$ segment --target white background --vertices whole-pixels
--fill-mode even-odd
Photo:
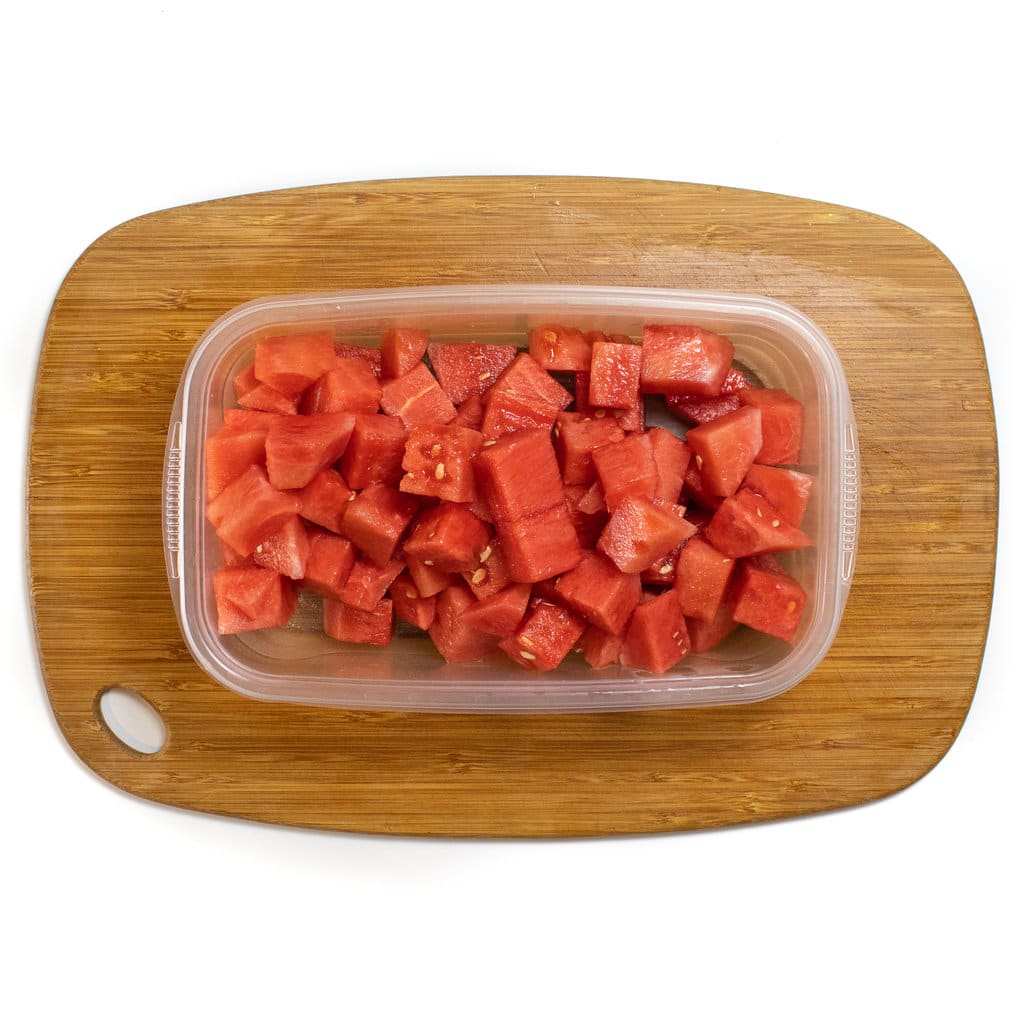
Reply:
[[[0,866],[0,1018],[7,1020],[618,1020],[1021,1020],[1020,735],[1024,685],[1015,659],[1023,561],[1017,511],[1021,497],[1021,79],[1018,35],[1003,4],[645,4],[616,5],[388,3],[375,15],[343,5],[145,3],[19,4],[6,12],[0,36],[0,176],[5,200],[0,237],[4,524],[10,552],[2,587],[5,649]],[[45,701],[32,642],[20,545],[29,404],[42,330],[61,277],[89,242],[118,222],[160,208],[234,194],[324,182],[443,174],[508,172],[637,176],[748,187],[846,204],[901,220],[934,241],[960,270],[977,306],[992,372],[1002,456],[999,568],[991,633],[977,696],[959,740],[937,768],[908,791],[861,809],[772,825],[666,837],[578,842],[461,842],[378,839],[265,827],[166,809],[124,796],[83,769],[58,736]]]

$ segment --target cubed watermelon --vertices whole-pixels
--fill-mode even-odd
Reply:
[[[582,554],[577,535],[563,500],[559,505],[530,517],[495,524],[496,534],[503,550],[511,579],[518,582],[537,582],[562,573],[577,564]]]
[[[378,380],[367,362],[359,359],[338,360],[338,366],[322,375],[306,392],[300,409],[304,414],[345,412],[371,414],[377,412],[382,391]]]
[[[299,501],[294,495],[281,492],[270,484],[265,469],[253,464],[241,475],[225,487],[207,507],[207,518],[214,525],[218,538],[232,547],[239,555],[248,556],[263,537],[272,532],[299,511]]]
[[[294,612],[297,598],[294,587],[288,579],[270,569],[252,566],[235,566],[220,569],[213,575],[213,586],[218,615],[218,634],[225,635],[285,625]]]
[[[261,383],[281,393],[294,395],[300,393],[319,378],[337,365],[337,357],[331,332],[321,331],[267,338],[257,343],[255,351],[254,368],[255,377]]]
[[[599,539],[597,547],[624,573],[639,573],[648,568],[658,559],[677,548],[685,539],[696,532],[696,528],[678,513],[675,506],[651,500],[642,496],[631,496],[624,499],[617,505]]]
[[[298,411],[298,396],[284,394],[266,385],[259,384],[237,398],[238,404],[247,410],[262,411],[283,415],[295,415]]]
[[[761,416],[762,444],[756,457],[756,463],[767,465],[792,465],[800,463],[801,457],[804,406],[786,391],[779,389],[747,388],[738,393],[741,404],[746,407],[759,409]]]
[[[442,388],[455,405],[460,406],[472,398],[481,396],[496,380],[517,355],[517,349],[510,345],[462,343],[431,343],[426,351],[434,372]],[[468,424],[479,429],[479,424]]]
[[[651,429],[646,433],[650,440],[652,452],[657,469],[658,482],[655,491],[655,497],[674,504],[679,501],[685,474],[691,458],[691,451],[683,440],[664,428],[656,427]]]
[[[384,333],[381,342],[381,355],[382,377],[394,379],[402,376],[413,370],[423,357],[429,344],[429,334],[423,330],[404,328],[395,328]]]
[[[412,527],[403,547],[405,555],[449,572],[475,571],[479,566],[480,553],[486,549],[490,540],[490,529],[463,505],[451,502],[443,502],[421,512]]]
[[[473,462],[484,440],[483,435],[477,431],[448,425],[425,425],[411,428],[407,439],[402,464],[405,473],[399,484],[400,490],[453,502],[471,502],[476,496]]]
[[[565,371],[584,370],[589,369],[591,360],[591,346],[584,334],[579,329],[550,324],[531,329],[528,333],[529,355],[545,370]]]
[[[582,653],[585,660],[592,668],[599,669],[618,664],[623,644],[623,635],[608,633],[593,626],[589,626],[582,636]]]
[[[659,596],[640,604],[631,618],[625,636],[621,656],[624,664],[656,673],[663,673],[679,662],[689,649],[689,638],[685,621],[677,601],[671,592],[665,592]]]
[[[640,390],[640,380],[643,352],[642,346],[631,344],[622,344],[598,341],[593,345],[589,384],[589,401],[592,406],[629,410],[636,404]]]
[[[764,498],[751,489],[743,487],[733,496],[724,500],[706,528],[706,539],[721,553],[733,558],[772,552],[794,550],[810,546],[812,541],[803,531],[787,522],[780,512]]]
[[[496,382],[489,390],[486,397],[488,405],[498,394],[517,395],[528,405],[532,403],[555,407],[558,412],[566,409],[572,401],[572,395],[540,366],[528,353],[520,353],[502,372]]]
[[[584,551],[578,565],[560,576],[555,585],[556,592],[561,602],[592,624],[609,633],[620,634],[641,598],[641,583],[639,575],[623,573],[604,555],[595,551]]]
[[[710,621],[714,618],[723,599],[734,568],[735,562],[698,536],[694,536],[685,543],[679,554],[676,565],[674,588],[677,600],[685,617]]]
[[[336,343],[335,350],[338,357],[345,360],[358,359],[366,363],[375,377],[379,379],[382,375],[382,360],[380,348],[346,343]]]
[[[620,441],[606,445],[595,450],[592,455],[594,466],[604,494],[607,507],[612,513],[624,498],[631,496],[654,498],[658,487],[658,472],[649,433],[629,435]]]
[[[422,562],[403,553],[403,558],[409,573],[413,580],[419,593],[424,597],[435,596],[451,584],[451,574],[432,565]]]
[[[477,600],[483,600],[503,589],[511,582],[507,563],[500,542],[493,537],[486,547],[478,554],[478,565],[464,571],[462,575]]]
[[[471,395],[458,406],[456,416],[449,425],[481,431],[485,412],[483,401],[479,395]]]
[[[748,472],[743,484],[762,496],[780,512],[787,522],[795,526],[801,526],[808,504],[815,480],[812,476],[794,470],[772,466],[755,465]]]
[[[762,442],[760,409],[754,408],[742,408],[691,430],[687,433],[686,441],[693,453],[693,461],[700,473],[704,484],[713,495],[726,498],[737,490],[754,462]]]
[[[557,417],[553,433],[554,445],[561,470],[563,482],[567,485],[584,484],[589,486],[596,478],[596,471],[593,461],[593,453],[597,448],[624,440],[625,434],[613,417],[589,418],[576,413],[560,412]]]
[[[756,559],[745,560],[738,570],[736,583],[730,594],[731,613],[735,621],[791,643],[798,628],[807,597],[806,593],[800,584],[784,570],[764,568]]]
[[[475,462],[479,492],[490,508],[495,521],[507,521],[531,516],[564,502],[563,488],[556,455],[549,434],[541,430],[529,430],[509,435],[481,448]]]
[[[384,484],[373,483],[367,486],[350,501],[341,525],[341,533],[352,541],[376,565],[383,567],[391,560],[401,538],[419,508],[416,499]]]
[[[246,430],[230,428],[226,424],[222,429],[207,439],[205,446],[206,492],[208,500],[215,498],[225,487],[253,465],[264,466],[266,461],[265,444],[269,425]]]
[[[708,622],[698,618],[686,618],[687,629],[689,634],[692,652],[696,654],[707,652],[715,647],[736,630],[739,624],[734,620],[728,602],[723,601],[719,606],[713,618]]]
[[[355,561],[355,551],[351,542],[347,539],[325,531],[308,529],[309,551],[302,586],[315,593],[340,600]]]
[[[476,600],[467,588],[458,582],[444,589],[438,597],[435,620],[429,629],[429,634],[440,655],[449,663],[481,660],[495,651],[495,639],[472,628],[465,621],[465,613],[476,604]]]
[[[300,514],[304,519],[337,533],[341,531],[341,523],[349,503],[355,494],[347,485],[344,479],[336,470],[329,468],[323,470],[314,477],[307,486],[296,493],[300,504]]]
[[[374,415],[356,414],[354,418],[352,433],[341,461],[341,468],[346,481],[353,488],[360,489],[372,483],[398,484],[403,475],[402,464],[408,432],[399,419],[386,415]]]
[[[388,381],[383,387],[380,404],[385,413],[399,418],[407,429],[421,424],[442,424],[450,422],[456,415],[455,407],[424,363],[418,362],[414,367],[402,376]]]
[[[388,589],[395,615],[399,619],[421,630],[428,630],[435,620],[437,600],[435,595],[421,596],[409,572],[404,570],[394,581]]]
[[[468,628],[499,638],[507,637],[515,631],[525,615],[531,592],[530,584],[512,584],[477,602],[463,613],[463,622]]]
[[[666,406],[672,414],[687,424],[698,424],[708,423],[740,408],[740,398],[735,394],[711,396],[666,395]]]
[[[531,608],[515,632],[501,641],[499,645],[514,661],[523,667],[536,671],[552,670],[560,664],[573,648],[584,632],[585,622],[572,612],[560,606],[540,599]]]
[[[373,609],[368,611],[330,599],[325,599],[323,603],[323,614],[324,632],[329,636],[340,641],[367,644],[377,646],[385,646],[391,642],[393,630],[393,603],[387,599],[380,601]]]
[[[353,416],[348,413],[304,415],[280,417],[271,423],[266,440],[267,471],[271,483],[279,489],[302,489],[321,471],[339,459],[346,447],[353,429]]]
[[[402,572],[404,567],[403,563],[395,559],[381,567],[361,558],[356,558],[340,594],[341,602],[368,612],[374,610],[392,584]]]
[[[645,325],[643,329],[643,345],[641,389],[644,393],[718,395],[729,371],[734,354],[733,344],[726,338],[694,326]]]
[[[271,569],[293,580],[300,580],[305,574],[310,548],[309,541],[305,527],[297,515],[291,517],[273,531],[262,538],[255,546],[252,557],[255,564]]]

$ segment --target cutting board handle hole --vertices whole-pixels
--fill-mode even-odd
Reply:
[[[165,723],[156,708],[134,690],[121,686],[109,688],[100,694],[97,707],[97,715],[101,722],[118,741],[135,752],[148,755],[158,753],[165,744],[167,735]]]

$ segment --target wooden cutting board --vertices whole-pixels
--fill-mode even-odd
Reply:
[[[150,214],[120,225],[93,243],[71,269],[54,302],[41,354],[32,425],[28,496],[32,594],[43,671],[54,714],[71,747],[89,767],[125,791],[180,807],[317,828],[437,835],[546,836],[668,831],[768,820],[862,803],[907,787],[934,766],[955,740],[974,693],[989,620],[996,538],[997,464],[992,405],[984,353],[971,301],[954,267],[925,239],[892,220],[841,207],[748,191],[652,181],[561,178],[450,178],[320,186],[209,202]],[[825,662],[795,689],[769,702],[734,708],[558,716],[519,716],[352,712],[249,701],[217,685],[194,665],[179,634],[166,584],[161,545],[161,469],[169,412],[188,351],[214,318],[243,301],[270,294],[354,288],[502,282],[661,286],[764,294],[794,305],[822,325],[845,363],[860,430],[863,482],[862,532],[855,580],[842,628]],[[115,740],[97,715],[98,696],[112,684],[135,688],[162,713],[168,742],[155,756],[138,755]]]

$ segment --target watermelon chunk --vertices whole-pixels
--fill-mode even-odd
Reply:
[[[571,569],[579,560],[582,554],[577,535],[563,500],[559,505],[530,517],[495,524],[496,534],[504,553],[510,578],[515,581],[535,583]]]
[[[506,587],[511,581],[507,563],[498,538],[492,538],[490,542],[478,555],[478,565],[464,571],[462,575],[477,600],[484,600]]]
[[[328,468],[321,471],[306,486],[297,493],[302,518],[337,533],[341,531],[341,523],[348,506],[348,502],[354,497],[354,493],[347,485],[344,479],[336,470]]]
[[[346,343],[336,343],[335,348],[336,354],[340,359],[347,360],[357,359],[366,363],[375,377],[379,379],[382,375],[382,356],[379,348]]]
[[[643,603],[634,612],[625,635],[621,657],[624,664],[656,673],[663,673],[679,662],[689,649],[690,641],[684,617],[672,592],[666,592],[661,595]]]
[[[282,493],[271,485],[263,468],[253,464],[243,474],[227,485],[207,507],[207,518],[214,525],[218,538],[244,557],[250,555],[258,542],[299,511],[299,501],[294,495]]]
[[[592,624],[609,633],[620,634],[641,599],[641,583],[639,575],[622,573],[606,556],[594,551],[585,551],[577,565],[559,577],[555,585],[556,592],[562,603]]]
[[[394,581],[389,589],[395,615],[399,619],[421,630],[428,630],[435,620],[437,600],[435,595],[421,596],[410,574],[405,570]]]
[[[373,562],[383,568],[392,558],[400,540],[419,507],[416,499],[384,484],[375,483],[369,485],[357,494],[348,504],[348,508],[341,523],[341,533],[348,538]]]
[[[403,553],[403,557],[409,573],[422,597],[430,597],[438,594],[451,584],[451,574],[432,565],[427,564]]]
[[[529,354],[543,369],[561,371],[588,370],[591,362],[591,346],[581,330],[552,324],[533,328],[528,333]]]
[[[250,410],[270,412],[281,415],[295,415],[298,410],[298,396],[286,395],[266,385],[259,384],[237,398],[238,404],[244,408]]]
[[[594,626],[589,626],[583,635],[582,640],[582,653],[587,664],[596,669],[607,667],[619,663],[623,642],[623,635],[607,633]]]
[[[549,430],[554,424],[559,411],[557,406],[513,392],[503,391],[488,395],[481,423],[481,432],[487,439],[495,439],[505,435],[522,431],[538,429]]]
[[[435,622],[428,628],[431,639],[442,657],[449,663],[481,660],[495,650],[494,638],[479,632],[467,625],[464,619],[465,613],[475,605],[475,599],[465,586],[455,582],[438,596]]]
[[[232,428],[226,426],[208,438],[205,445],[206,491],[208,499],[213,499],[230,483],[253,465],[264,466],[266,459],[265,446],[268,427],[264,426],[245,430]]]
[[[355,549],[348,539],[321,530],[308,530],[309,552],[302,584],[304,588],[320,595],[340,600],[355,561]]]
[[[420,361],[427,350],[430,335],[425,331],[405,328],[395,328],[384,333],[381,342],[381,360],[382,376],[388,378],[398,378],[410,372]]]
[[[339,366],[323,374],[306,392],[300,409],[304,414],[345,412],[371,414],[378,410],[382,389],[369,364],[362,360],[338,360]]]
[[[741,408],[735,412],[725,415],[691,430],[687,433],[686,442],[694,454],[694,463],[701,474],[702,482],[713,495],[727,497],[738,489],[761,448],[762,441],[760,409],[755,408]]]
[[[348,413],[304,415],[281,417],[271,422],[266,441],[267,471],[271,483],[279,489],[300,489],[308,485],[317,474],[337,460],[345,450],[353,429],[353,416]]]
[[[655,496],[658,486],[658,470],[649,433],[631,435],[618,442],[606,445],[595,450],[592,455],[594,466],[604,494],[607,507],[612,513],[626,497],[635,496],[651,499]]]
[[[463,622],[468,628],[500,638],[507,637],[515,631],[524,617],[531,592],[530,584],[511,584],[471,606],[463,614]]]
[[[507,521],[531,516],[565,502],[556,454],[547,431],[531,430],[508,435],[481,449],[475,464],[479,492],[488,505],[495,521]]]
[[[403,548],[406,555],[442,570],[450,572],[473,571],[479,566],[480,553],[488,546],[490,535],[488,527],[463,505],[450,502],[442,502],[436,506],[421,512],[412,528]]]
[[[764,498],[748,488],[742,488],[737,494],[724,500],[708,525],[705,534],[707,540],[724,555],[734,558],[759,554],[800,549],[811,545],[812,541],[803,531],[787,522],[780,512]]]
[[[584,417],[576,413],[560,412],[557,417],[554,429],[554,444],[560,467],[563,481],[566,485],[591,484],[596,478],[596,471],[593,461],[593,452],[600,447],[624,440],[625,435],[618,423],[612,417],[594,418]]]
[[[686,618],[687,629],[690,637],[691,649],[693,653],[703,653],[712,649],[733,632],[740,625],[734,620],[728,602],[723,601],[719,606],[713,618],[709,622],[698,618]]]
[[[420,424],[442,424],[450,422],[456,415],[455,407],[424,363],[416,363],[414,367],[402,376],[388,381],[383,387],[380,404],[385,413],[399,418],[407,429]]]
[[[757,463],[767,465],[797,465],[801,459],[802,437],[804,412],[803,405],[786,391],[779,389],[746,388],[738,393],[741,404],[746,407],[759,409],[761,417],[762,444],[756,458]]]
[[[293,585],[281,575],[268,568],[249,566],[224,567],[214,574],[213,585],[218,617],[218,634],[225,635],[285,625],[294,612],[297,599]]]
[[[341,468],[345,479],[352,488],[360,489],[372,483],[398,484],[403,474],[402,465],[408,433],[400,420],[391,416],[356,414],[352,432],[341,462]]]
[[[450,425],[481,431],[485,411],[483,401],[479,395],[471,395],[458,406],[456,417],[452,420]]]
[[[310,545],[306,530],[298,516],[291,517],[273,531],[259,541],[253,551],[253,560],[255,564],[271,569],[293,580],[299,580],[304,576],[310,551]]]
[[[764,567],[755,558],[744,562],[738,571],[737,580],[730,597],[731,613],[735,621],[791,643],[798,628],[807,597],[806,593],[798,582],[784,570]]]
[[[645,325],[643,329],[641,387],[644,393],[718,395],[729,371],[734,354],[733,345],[727,338],[693,326]]]
[[[691,450],[684,441],[664,428],[657,427],[649,430],[646,435],[650,438],[652,452],[657,469],[658,482],[655,491],[655,496],[667,502],[675,503],[679,501],[685,475],[691,456]]]
[[[327,331],[266,338],[256,344],[253,374],[259,382],[281,393],[294,395],[300,393],[324,374],[336,366],[337,360],[332,333]]]
[[[323,603],[323,614],[324,632],[329,636],[340,641],[367,644],[377,646],[385,646],[391,642],[393,630],[393,606],[391,601],[387,599],[381,600],[375,608],[368,611],[331,599],[325,599]]]
[[[623,573],[639,573],[648,568],[657,560],[675,549],[687,538],[696,532],[696,527],[675,511],[675,506],[655,502],[643,496],[630,496],[622,500],[612,514],[596,545]]]
[[[722,602],[734,568],[735,562],[698,536],[693,536],[682,548],[677,559],[674,586],[675,595],[685,617],[710,621],[714,619]]]
[[[670,412],[685,423],[698,424],[708,423],[740,408],[740,398],[735,394],[708,396],[672,395],[666,396],[666,405]]]
[[[643,350],[641,346],[633,344],[622,344],[598,341],[593,345],[589,384],[589,402],[594,406],[629,410],[636,404],[639,393]]]
[[[556,669],[584,633],[585,622],[569,610],[544,600],[535,603],[514,633],[499,642],[499,646],[520,666],[536,671]]]
[[[786,521],[795,526],[801,526],[815,481],[812,476],[790,469],[755,464],[747,473],[743,486],[751,489],[762,496],[779,511]]]
[[[402,572],[404,567],[400,561],[393,560],[381,567],[358,557],[354,562],[339,596],[343,603],[368,612],[374,610],[392,584]]]
[[[434,372],[442,388],[455,405],[460,406],[472,398],[478,398],[493,384],[517,355],[517,349],[512,345],[445,343],[431,343],[426,351]],[[479,424],[468,424],[479,429]]]
[[[519,353],[511,363],[503,370],[498,379],[487,393],[488,404],[496,396],[502,394],[512,394],[518,396],[528,404],[542,404],[555,407],[557,411],[565,410],[572,401],[573,396],[552,377],[527,353]]]
[[[473,462],[483,443],[483,435],[477,431],[455,426],[428,425],[412,427],[407,438],[402,464],[405,473],[399,484],[400,490],[453,502],[471,502],[476,496]]]

